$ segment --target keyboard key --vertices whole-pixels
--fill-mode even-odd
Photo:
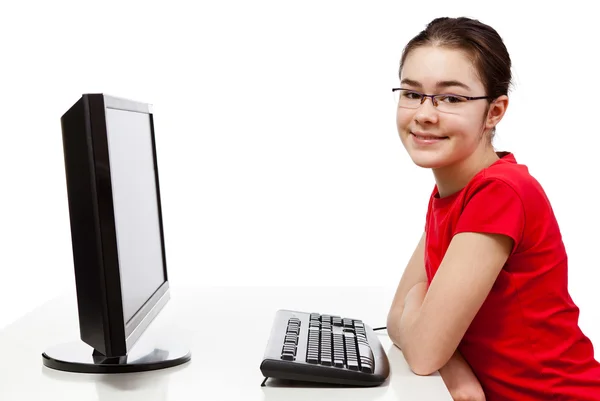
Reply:
[[[368,373],[373,373],[374,369],[374,359],[372,351],[370,348],[371,347],[359,345],[359,349],[363,347],[367,349],[365,351],[364,349],[360,350],[360,356],[361,370]]]
[[[300,319],[291,316],[288,320],[286,328],[286,332],[282,349],[281,359],[291,361],[295,360],[296,355],[298,338],[300,331]]]
[[[358,360],[359,360],[357,352],[354,333],[348,331],[344,333],[344,346],[348,368],[355,370],[359,370],[359,364]]]
[[[349,359],[348,362],[348,367],[349,369],[358,371],[359,369],[358,361],[357,360]]]
[[[368,358],[369,360],[373,361],[373,354],[371,349],[368,345],[360,343],[358,345],[358,354],[362,357]]]
[[[368,345],[368,341],[365,334],[356,334],[356,339],[358,344],[363,344]]]
[[[372,363],[369,361],[363,361],[361,358],[360,369],[361,371],[365,373],[373,373],[374,371],[374,369]]]

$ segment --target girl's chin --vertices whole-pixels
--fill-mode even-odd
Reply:
[[[432,169],[435,168],[439,168],[449,164],[447,158],[440,154],[436,152],[429,152],[415,151],[413,150],[408,152],[413,162],[418,166],[424,168],[428,168]]]

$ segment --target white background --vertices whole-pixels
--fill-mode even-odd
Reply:
[[[505,40],[514,64],[515,85],[507,115],[497,129],[496,148],[513,151],[543,185],[555,209],[570,258],[569,290],[581,310],[581,325],[600,348],[598,231],[600,216],[597,207],[600,81],[597,77],[598,37],[596,14],[585,1],[550,3],[457,1],[256,1],[164,2],[3,2],[0,8],[0,270],[0,328],[59,293],[74,291],[74,284],[60,117],[83,93],[100,92],[154,104],[168,266],[172,285],[383,285],[395,288],[422,230],[427,202],[433,183],[432,174],[413,165],[397,137],[391,88],[398,85],[398,63],[403,46],[434,17],[467,15],[494,26]]]

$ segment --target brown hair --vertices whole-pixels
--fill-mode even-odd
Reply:
[[[477,20],[464,17],[455,18],[441,17],[433,20],[416,36],[408,42],[403,51],[400,63],[399,75],[401,75],[402,68],[409,53],[416,48],[423,46],[439,46],[463,50],[469,55],[483,84],[486,91],[484,95],[491,96],[490,102],[497,97],[508,94],[511,83],[511,59],[501,37],[493,28]],[[492,137],[495,132],[495,127],[492,131]]]

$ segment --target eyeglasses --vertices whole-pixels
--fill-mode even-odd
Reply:
[[[412,90],[401,88],[393,88],[392,91],[398,107],[413,109],[418,108],[428,97],[432,99],[432,103],[440,112],[451,112],[460,110],[465,105],[467,101],[493,98],[490,96],[484,96],[474,97],[451,94],[444,94],[428,95]]]

